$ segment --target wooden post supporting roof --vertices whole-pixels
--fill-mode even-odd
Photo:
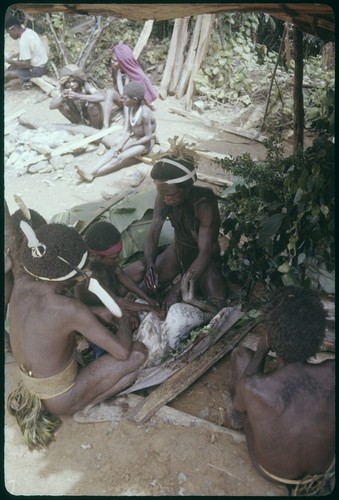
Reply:
[[[303,84],[303,35],[301,31],[294,27],[293,33],[294,37],[294,57],[295,61],[294,82],[293,92],[294,102],[294,153],[298,149],[303,148],[304,142],[304,108],[302,84]]]

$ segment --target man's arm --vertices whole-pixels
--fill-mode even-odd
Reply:
[[[31,66],[31,59],[23,60],[10,58],[6,58],[6,62],[11,65],[19,69],[29,69]]]
[[[147,294],[140,289],[140,288],[133,280],[124,270],[117,266],[114,271],[119,282],[125,288],[130,292],[131,292],[147,302],[151,305],[155,306],[156,302],[151,299]]]
[[[144,256],[145,258],[147,271],[145,277],[146,285],[152,288],[150,272],[150,269],[153,269],[155,281],[154,285],[158,287],[158,278],[157,271],[155,265],[156,258],[158,253],[158,244],[160,236],[161,231],[165,221],[165,218],[161,214],[161,210],[166,206],[162,200],[159,195],[157,195],[154,206],[153,212],[153,216],[150,228],[146,236],[144,244]]]
[[[119,321],[119,325],[118,333],[115,335],[111,332],[103,325],[99,321],[89,307],[82,303],[78,299],[73,299],[72,306],[68,307],[68,316],[71,330],[77,331],[87,339],[100,347],[109,353],[113,357],[119,360],[127,360],[131,354],[132,346],[132,332],[126,319]]]
[[[244,372],[244,375],[248,376],[256,374],[260,374],[264,372],[265,360],[268,353],[270,349],[267,343],[266,335],[260,339],[257,348],[250,362]]]
[[[240,412],[246,412],[247,408],[247,403],[246,403],[253,393],[256,376],[263,374],[264,370],[265,362],[266,357],[270,349],[267,343],[266,334],[259,342],[256,350],[240,378],[235,384],[235,394],[233,400],[234,409]]]
[[[199,220],[198,245],[199,252],[197,258],[192,263],[187,271],[192,279],[196,282],[203,275],[211,261],[213,251],[213,247],[217,241],[219,226],[219,215],[216,209],[209,200],[200,201],[197,211],[197,216]]]

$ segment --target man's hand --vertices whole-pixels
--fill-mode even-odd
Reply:
[[[92,311],[98,319],[102,322],[107,325],[116,325],[116,317],[104,306],[91,306]]]
[[[129,316],[131,329],[134,330],[138,328],[140,323],[140,319],[137,313],[133,311],[131,311],[127,313]]]
[[[206,312],[211,312],[209,313],[215,314],[219,311],[213,306],[201,301],[194,297],[194,280],[192,277],[193,273],[189,271],[182,276],[181,284],[180,288],[183,302],[190,304]]]
[[[148,268],[144,278],[146,284],[148,288],[154,292],[159,286],[159,276],[157,271],[154,265],[153,265]]]

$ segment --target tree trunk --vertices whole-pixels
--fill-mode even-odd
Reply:
[[[304,142],[304,115],[303,92],[302,88],[303,80],[303,35],[301,31],[294,27],[294,56],[295,60],[294,83],[293,98],[294,96],[294,153],[300,148],[303,148]]]

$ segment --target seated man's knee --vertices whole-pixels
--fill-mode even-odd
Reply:
[[[139,341],[135,341],[133,345],[133,349],[132,354],[138,366],[141,366],[147,360],[148,354],[148,350],[146,346],[141,342]]]

